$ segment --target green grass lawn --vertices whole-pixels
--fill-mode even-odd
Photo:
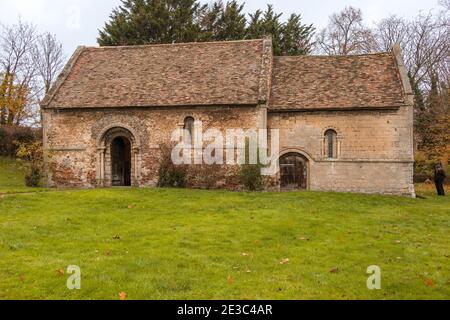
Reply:
[[[31,188],[29,188],[24,185],[24,172],[23,163],[18,160],[2,157],[0,155],[0,194],[5,193],[28,192],[36,192]]]
[[[450,199],[433,196],[431,188],[421,193],[425,200],[383,196],[305,192],[281,193],[237,193],[221,191],[150,189],[116,189],[34,192],[22,187],[22,177],[13,161],[4,159],[0,163],[0,223],[0,299],[119,299],[119,293],[125,292],[128,299],[433,299],[450,299]],[[382,289],[371,291],[366,288],[366,268],[371,265],[380,265],[382,273]],[[67,274],[60,272],[70,265],[79,265],[82,275],[81,290],[67,290],[66,285]],[[25,192],[21,194],[4,194],[8,191]]]

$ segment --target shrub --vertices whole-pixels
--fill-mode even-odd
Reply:
[[[171,156],[171,152],[172,148],[167,145],[161,145],[161,155],[160,164],[158,172],[158,187],[173,187],[182,188],[186,187],[186,179],[187,171],[185,166],[179,165],[175,165],[172,161]]]
[[[241,184],[243,185],[246,190],[253,191],[260,191],[264,189],[264,181],[263,177],[261,173],[262,166],[257,164],[251,165],[253,164],[247,164],[241,166],[239,175]]]
[[[256,150],[257,154],[257,164],[249,164],[250,160],[249,151],[249,142],[247,139],[245,149],[245,164],[240,166],[239,178],[240,182],[246,190],[253,191],[260,191],[264,189],[264,179],[261,173],[263,166],[260,162],[259,153],[260,152],[259,148]]]
[[[12,126],[2,125],[0,128],[0,155],[7,156],[16,156],[18,149],[18,145],[22,143],[29,143],[42,140],[42,130],[28,127],[20,126]]]
[[[32,168],[30,173],[26,174],[25,177],[25,185],[28,187],[39,187],[41,179],[42,179],[42,175],[40,170],[35,168]]]
[[[27,142],[17,143],[17,157],[23,160],[25,164],[26,168],[25,182],[26,186],[31,187],[38,187],[42,178],[43,168],[43,147],[41,141],[35,141],[33,142]]]

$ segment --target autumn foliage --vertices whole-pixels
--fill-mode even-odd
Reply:
[[[15,82],[15,75],[10,73],[6,73],[1,75],[0,94],[0,124],[5,125],[19,125],[21,120],[27,117],[29,110],[26,108],[29,102],[29,96],[30,90],[27,84]]]

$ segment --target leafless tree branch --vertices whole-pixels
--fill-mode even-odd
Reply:
[[[0,90],[0,124],[10,124],[31,123],[39,121],[39,101],[48,90],[63,66],[64,59],[62,46],[56,39],[56,37],[47,33],[43,34],[38,34],[34,25],[22,22],[20,19],[17,23],[10,26],[0,25],[0,83],[3,83],[3,90]],[[20,92],[20,104],[17,100],[14,104],[12,99],[19,99],[16,95]],[[26,93],[25,97],[21,96]]]
[[[342,55],[361,54],[370,52],[372,49],[374,41],[372,31],[363,24],[363,18],[361,10],[353,7],[347,7],[342,12],[333,14],[330,18],[328,26],[319,32],[316,41],[316,51],[330,55]]]

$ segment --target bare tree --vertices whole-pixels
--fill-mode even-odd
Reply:
[[[330,55],[344,55],[359,54],[371,52],[374,44],[373,36],[371,30],[363,24],[363,18],[361,10],[353,7],[346,7],[343,11],[337,14],[336,13],[331,16],[327,27],[320,31],[316,39],[317,51]]]
[[[33,48],[32,55],[38,76],[43,84],[43,89],[44,93],[48,92],[53,82],[61,71],[64,65],[64,57],[62,45],[61,43],[57,41],[56,36],[52,35],[49,33],[45,33],[45,34],[38,36]]]
[[[450,0],[440,0],[439,2],[439,6],[440,5],[446,9],[446,10],[450,10]]]
[[[36,31],[34,26],[30,24],[24,23],[20,20],[16,25],[8,26],[1,26],[0,41],[0,65],[5,72],[17,74],[27,69],[29,64],[29,54],[36,38]]]
[[[410,72],[412,78],[417,83],[429,82],[429,78],[432,72],[436,72],[444,64],[448,63],[450,48],[450,29],[441,16],[435,17],[431,14],[426,15],[420,15],[410,24],[410,37],[409,42],[405,47],[405,62]]]
[[[376,51],[389,51],[395,43],[400,44],[403,52],[403,57],[412,80],[416,85],[430,88],[431,84],[431,77],[432,73],[436,73],[440,79],[448,82],[449,74],[448,70],[449,66],[450,34],[450,30],[447,17],[442,13],[435,15],[430,13],[425,15],[421,14],[411,21],[407,21],[396,16],[391,16],[380,21],[374,29],[375,40],[376,44]]]
[[[47,34],[39,35],[34,25],[22,22],[20,19],[17,24],[9,26],[0,26],[0,124],[37,124],[39,120],[39,101],[48,90],[62,68],[64,59],[61,45],[54,36]]]
[[[31,52],[36,36],[36,31],[34,25],[23,23],[20,19],[16,25],[8,26],[1,26],[0,37],[0,75],[2,73],[4,90],[2,90],[0,117],[0,124],[14,124],[18,123],[28,114],[29,104],[24,102],[32,99],[30,89],[33,85],[35,70],[31,57]]]
[[[396,43],[400,44],[401,48],[405,48],[409,44],[410,38],[410,23],[404,19],[394,15],[388,17],[379,21],[374,30],[375,47],[377,51],[389,51]]]

